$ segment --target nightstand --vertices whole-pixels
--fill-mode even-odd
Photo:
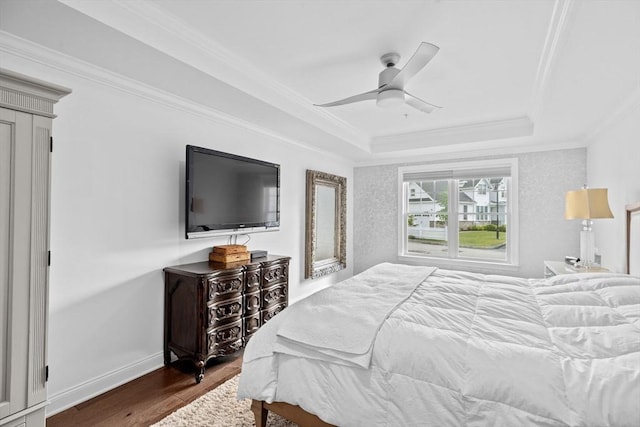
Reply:
[[[609,272],[609,270],[605,268],[601,267],[593,267],[589,268],[579,267],[574,267],[562,261],[544,261],[544,277],[546,278],[551,277],[562,274],[588,273],[603,272]]]

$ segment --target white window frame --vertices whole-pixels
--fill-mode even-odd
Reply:
[[[505,158],[463,162],[432,164],[398,167],[398,261],[414,264],[436,265],[445,268],[465,267],[509,271],[516,271],[519,265],[518,172],[518,158]],[[508,246],[507,257],[506,261],[484,260],[474,260],[457,257],[453,252],[458,245],[458,227],[448,227],[449,258],[415,254],[407,252],[407,220],[407,194],[405,193],[404,176],[410,173],[435,173],[451,171],[453,173],[458,173],[470,170],[501,168],[508,167],[511,171],[506,190],[509,197],[510,224],[507,228],[507,238]],[[451,206],[457,206],[459,197],[458,189],[453,180],[449,180],[448,212],[451,216],[458,209],[451,211]]]

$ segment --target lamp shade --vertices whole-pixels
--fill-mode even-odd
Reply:
[[[614,218],[609,206],[608,201],[608,190],[604,188],[584,188],[578,190],[566,192],[565,201],[565,219],[585,219],[608,218]]]

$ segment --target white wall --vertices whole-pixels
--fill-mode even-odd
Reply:
[[[581,187],[586,180],[586,149],[577,149],[527,153],[510,156],[518,158],[519,234],[519,265],[517,269],[502,273],[526,277],[543,277],[543,260],[563,260],[565,255],[578,253],[579,233],[575,223],[564,220],[564,192]],[[379,166],[356,167],[354,171],[354,274],[380,262],[398,262],[398,168],[405,163]],[[444,268],[455,268],[442,261],[432,259],[425,262]],[[496,272],[489,268],[476,267],[472,270],[479,272]]]
[[[207,113],[149,99],[133,88],[122,90],[116,75],[111,81],[95,81],[93,73],[101,70],[71,61],[65,65],[48,66],[42,59],[3,54],[2,67],[71,88],[74,92],[56,105],[52,182],[49,353],[49,415],[161,366],[163,338],[163,266],[206,260],[211,246],[226,243],[226,237],[185,240],[183,204],[184,190],[185,145],[192,144],[281,164],[281,226],[278,232],[252,234],[249,249],[266,249],[271,253],[291,256],[290,273],[290,300],[294,301],[352,274],[352,244],[348,238],[346,270],[323,279],[304,280],[305,169],[315,169],[347,177],[348,235],[352,235],[352,165],[331,155],[308,150],[220,120]]]
[[[625,272],[626,258],[625,238],[626,234],[626,218],[625,205],[640,201],[640,96],[637,90],[635,96],[635,102],[631,103],[608,127],[599,133],[588,147],[587,154],[587,184],[593,188],[608,188],[609,204],[615,219],[594,220],[595,243],[602,258],[602,262],[604,266],[616,272]]]

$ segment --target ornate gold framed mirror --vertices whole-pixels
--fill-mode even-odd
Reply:
[[[305,278],[317,278],[346,268],[346,178],[322,172],[307,169],[306,182],[306,238],[305,261]]]

